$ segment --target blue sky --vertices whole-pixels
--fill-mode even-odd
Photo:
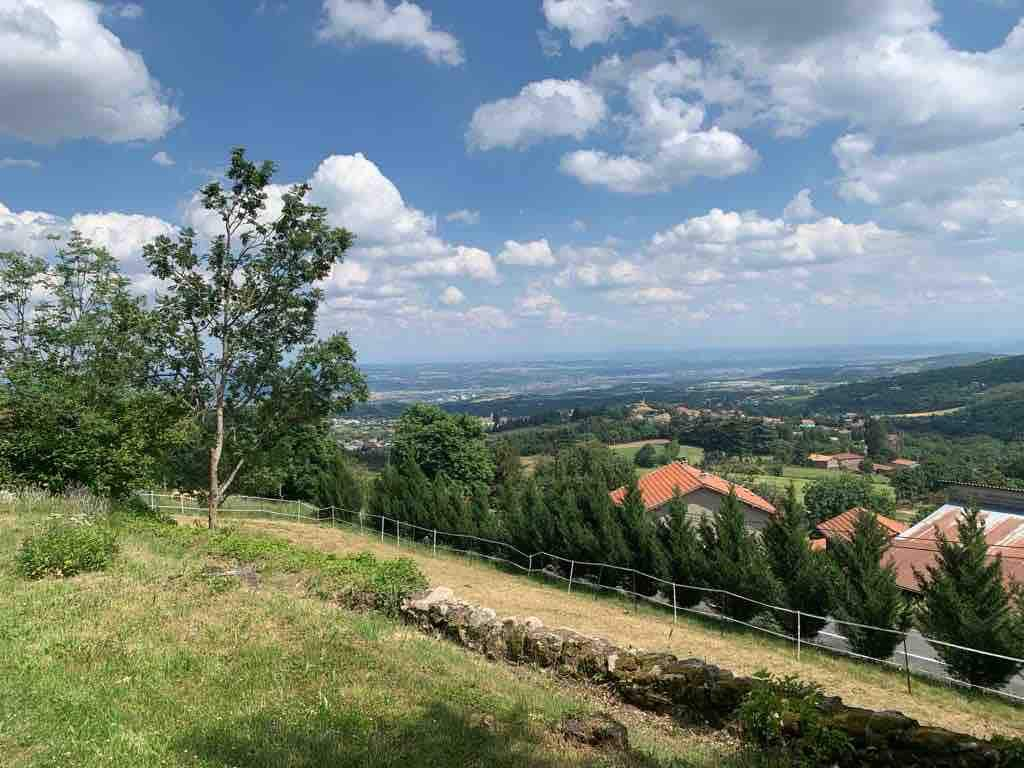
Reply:
[[[160,291],[140,260],[142,244],[183,225],[211,231],[193,196],[200,185],[220,171],[233,145],[278,163],[280,184],[311,180],[313,198],[359,237],[356,248],[326,284],[322,330],[348,329],[364,361],[592,356],[632,347],[673,349],[890,342],[997,342],[1024,337],[1021,290],[1024,220],[1024,9],[1014,0],[840,0],[809,7],[804,0],[529,0],[513,3],[372,0],[96,3],[85,0],[0,0],[0,247],[46,253],[46,234],[77,228],[111,248],[142,293]]]

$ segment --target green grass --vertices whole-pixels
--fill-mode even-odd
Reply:
[[[842,474],[843,470],[827,469],[788,465],[783,468],[783,476],[787,477],[814,480],[826,477],[830,477]],[[890,485],[890,480],[883,476],[876,476],[872,478],[873,483],[877,485]]]
[[[698,465],[703,461],[704,453],[703,449],[699,447],[683,445],[680,448],[679,458],[684,459],[691,464]],[[633,462],[641,446],[632,444],[624,445],[609,445],[612,450]],[[662,449],[662,445],[654,445],[660,456]]]
[[[450,644],[423,637],[376,613],[353,613],[310,595],[306,585],[311,554],[268,536],[235,533],[217,541],[200,529],[128,524],[121,532],[122,550],[109,570],[72,579],[22,580],[11,566],[17,545],[40,520],[37,514],[0,509],[0,714],[0,754],[5,768],[36,766],[194,766],[198,767],[427,766],[723,766],[737,765],[731,745],[644,721],[630,722],[633,752],[604,754],[569,745],[552,735],[561,716],[597,708],[596,700],[544,673],[489,663]],[[204,568],[240,559],[255,561],[262,580],[255,590],[230,577],[210,578]]]
[[[737,476],[744,484],[753,484],[764,483],[772,487],[785,490],[792,484],[795,486],[798,498],[802,504],[805,489],[812,483],[821,477],[802,477],[798,475],[787,474],[785,469],[783,476],[762,474]],[[874,491],[885,494],[894,499],[895,495],[893,488],[888,482],[873,482]],[[799,471],[828,473],[837,474],[837,470],[820,470],[795,467],[791,469]]]

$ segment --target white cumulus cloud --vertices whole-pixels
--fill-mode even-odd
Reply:
[[[603,121],[607,113],[607,108],[602,94],[592,87],[577,80],[548,79],[524,85],[518,95],[481,105],[474,113],[467,135],[467,141],[472,148],[486,149],[523,147],[546,138],[557,137],[570,137],[581,139]]]
[[[8,106],[0,111],[0,133],[26,140],[49,143],[69,139],[95,138],[108,142],[159,139],[181,121],[181,115],[169,101],[159,83],[151,76],[141,55],[124,47],[120,39],[101,23],[102,5],[85,0],[1,0],[0,5],[0,103]]]
[[[512,240],[505,241],[503,250],[497,256],[498,261],[505,264],[523,266],[546,267],[552,266],[556,263],[554,255],[547,240],[542,239],[535,241],[522,243]]]
[[[395,6],[385,0],[324,0],[324,18],[318,33],[320,40],[348,43],[373,43],[394,45],[423,53],[430,61],[454,66],[463,63],[464,56],[457,37],[435,27],[430,13],[415,3],[404,0]]]
[[[465,302],[465,296],[463,292],[456,287],[449,285],[440,295],[439,299],[441,303],[447,306],[455,306]]]

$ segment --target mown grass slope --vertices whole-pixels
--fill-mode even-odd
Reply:
[[[581,689],[566,687],[547,674],[491,664],[448,644],[418,635],[377,613],[353,613],[309,594],[305,555],[294,548],[265,544],[269,537],[235,536],[231,547],[210,546],[206,533],[133,525],[120,529],[120,553],[109,571],[60,580],[25,581],[11,567],[18,542],[39,522],[35,514],[12,514],[0,507],[0,762],[7,768],[34,766],[217,766],[295,767],[330,766],[711,766],[737,765],[734,746],[635,716],[630,722],[634,752],[607,754],[569,744],[556,735],[558,720],[567,713],[591,710],[600,705]],[[238,553],[257,560],[258,584],[253,587],[233,577],[211,576],[206,567],[231,565]]]

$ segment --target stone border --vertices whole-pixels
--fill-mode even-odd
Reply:
[[[442,637],[496,661],[532,664],[578,681],[609,686],[623,700],[643,710],[669,715],[684,724],[702,723],[718,728],[729,722],[756,682],[752,678],[739,676],[698,659],[681,659],[669,653],[653,653],[618,647],[603,638],[590,637],[566,628],[546,628],[538,618],[498,617],[494,610],[459,601],[447,587],[438,587],[403,601],[401,612],[406,621],[432,636]],[[848,734],[855,751],[849,766],[936,766],[940,768],[1020,768],[1024,765],[993,743],[940,728],[926,727],[899,712],[879,712],[844,705],[839,698],[828,698],[823,706],[829,726]]]

